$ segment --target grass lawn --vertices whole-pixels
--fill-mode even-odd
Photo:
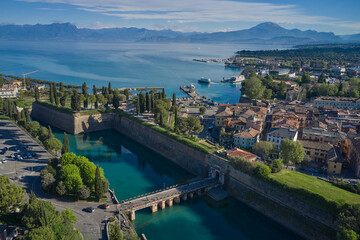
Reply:
[[[325,198],[326,200],[335,202],[340,203],[356,204],[360,204],[360,195],[346,191],[331,184],[308,175],[293,171],[286,170],[282,170],[281,172],[275,174],[271,174],[269,177],[280,183],[288,186],[292,188],[302,189],[321,196]]]

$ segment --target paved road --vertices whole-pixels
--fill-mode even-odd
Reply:
[[[178,186],[171,188],[167,190],[160,191],[149,195],[126,201],[125,202],[121,204],[121,209],[124,210],[139,210],[139,209],[147,207],[147,204],[149,204],[153,202],[157,202],[161,200],[164,200],[171,197],[176,196],[187,193],[196,191],[205,187],[212,186],[218,184],[218,180],[213,178],[208,178],[206,179],[201,179],[201,180]]]
[[[100,203],[72,202],[65,200],[57,199],[43,192],[41,188],[40,178],[39,174],[41,169],[47,165],[47,159],[53,156],[45,150],[45,149],[17,126],[13,122],[2,120],[0,122],[0,150],[7,146],[9,149],[4,155],[0,155],[1,159],[6,158],[7,162],[0,165],[0,175],[8,176],[12,182],[23,187],[28,192],[32,191],[36,194],[38,198],[50,201],[59,210],[63,210],[67,208],[71,209],[77,217],[77,222],[75,227],[80,230],[86,240],[91,240],[106,239],[105,224],[107,217],[113,216],[113,212],[116,211],[116,206],[109,201],[110,209],[105,210],[100,207]],[[26,151],[33,152],[37,154],[36,158],[26,159],[18,161],[10,157],[13,154],[17,152],[16,147],[20,148],[20,152]],[[90,205],[96,209],[94,213],[88,213],[82,210]],[[25,149],[26,145],[29,149]]]

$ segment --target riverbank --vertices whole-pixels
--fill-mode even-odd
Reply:
[[[132,120],[124,116],[120,117],[115,117],[115,123],[107,126],[111,129],[114,124],[116,130],[158,153],[194,174],[203,177],[208,176],[209,172],[217,172],[225,178],[225,185],[230,194],[250,206],[266,215],[304,237],[310,239],[330,239],[336,235],[332,229],[332,216],[320,210],[308,205],[265,183],[236,170],[227,162],[217,156],[200,152],[194,149],[164,135],[146,126]],[[74,118],[76,122],[68,122],[64,124],[86,125],[81,118]],[[103,116],[90,116],[91,119],[96,118],[100,119]],[[66,129],[65,125],[62,129]]]

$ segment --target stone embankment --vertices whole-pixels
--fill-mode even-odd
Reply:
[[[235,169],[225,160],[215,155],[202,153],[162,134],[146,126],[125,117],[119,117],[114,114],[99,114],[87,116],[75,116],[57,112],[35,103],[33,107],[32,117],[74,134],[99,130],[114,129],[167,158],[195,175],[202,177],[208,177],[210,172],[219,175],[221,179],[225,179],[225,187],[231,195],[269,217],[292,230],[307,239],[331,239],[328,233],[333,233],[333,220],[332,216],[298,200],[262,181],[256,179]]]

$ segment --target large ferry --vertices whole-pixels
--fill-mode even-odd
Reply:
[[[211,82],[211,80],[212,79],[203,77],[197,81],[200,83],[210,84]]]
[[[227,79],[223,78],[224,79],[220,81],[222,82],[236,83],[240,83],[245,80],[245,76],[243,75],[234,75],[236,76],[232,76],[232,77]]]

